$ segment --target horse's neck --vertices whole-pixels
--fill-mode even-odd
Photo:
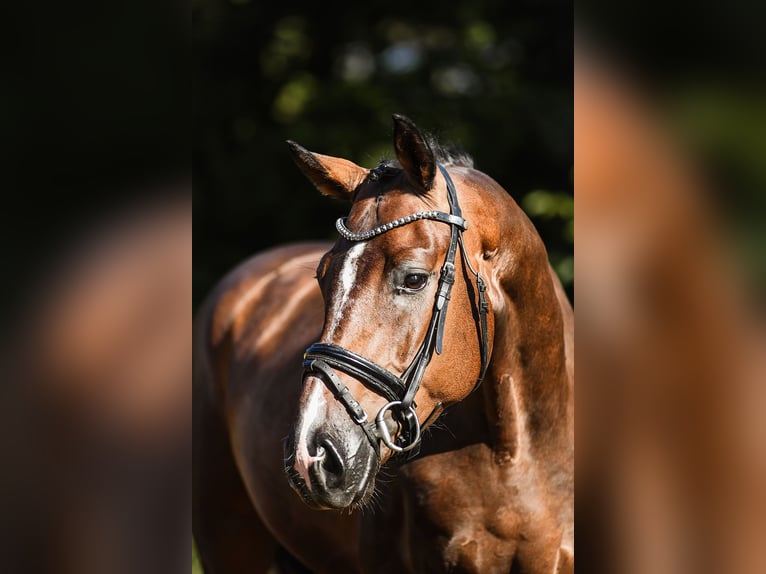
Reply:
[[[515,274],[505,277],[501,283],[502,303],[495,313],[495,333],[492,357],[484,389],[485,409],[497,462],[502,464],[526,455],[536,459],[556,452],[565,456],[571,451],[573,421],[572,370],[567,368],[567,345],[571,345],[571,308],[548,264],[540,243],[540,249],[532,252],[517,266]]]

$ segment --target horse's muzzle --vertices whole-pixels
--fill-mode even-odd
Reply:
[[[362,437],[357,436],[358,428],[350,427],[351,436],[346,433],[329,433],[321,430],[312,434],[305,445],[296,445],[293,439],[286,444],[285,468],[288,480],[292,487],[307,504],[316,508],[333,509],[343,509],[362,504],[371,496],[374,489],[374,478],[379,465],[376,453]]]

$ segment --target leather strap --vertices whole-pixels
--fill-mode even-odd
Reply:
[[[378,438],[371,429],[371,425],[367,424],[367,415],[361,406],[353,397],[349,390],[341,381],[330,366],[320,359],[312,359],[306,369],[307,371],[318,372],[324,375],[323,381],[330,386],[336,399],[344,405],[353,420],[362,428],[377,454],[379,454],[379,445]]]
[[[400,400],[406,390],[404,383],[392,373],[368,359],[342,347],[329,343],[314,343],[306,351],[304,355],[304,368],[309,368],[312,361],[319,360],[359,380],[368,387],[382,395],[390,401]]]

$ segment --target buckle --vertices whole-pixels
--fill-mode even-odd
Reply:
[[[442,281],[452,284],[454,284],[455,271],[455,267],[453,263],[448,261],[443,264],[440,276]]]

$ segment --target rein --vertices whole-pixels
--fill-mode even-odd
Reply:
[[[421,431],[415,408],[415,397],[434,352],[442,354],[444,328],[451,290],[455,280],[455,260],[458,247],[461,252],[463,263],[476,278],[481,343],[481,369],[473,390],[477,389],[486,374],[489,351],[488,347],[486,285],[479,273],[471,265],[466,254],[462,234],[468,227],[468,223],[462,216],[455,186],[447,171],[441,164],[437,164],[445,179],[450,213],[435,211],[423,211],[400,218],[362,233],[352,233],[345,225],[346,218],[340,218],[336,223],[336,227],[342,237],[353,242],[366,241],[401,226],[420,220],[429,219],[450,225],[450,241],[441,271],[432,313],[424,339],[411,363],[400,377],[368,359],[342,347],[329,343],[313,343],[304,354],[304,373],[319,374],[324,383],[332,390],[336,399],[344,405],[352,419],[361,427],[377,454],[380,454],[379,439],[396,453],[408,452],[408,457],[415,456],[420,443]],[[355,378],[389,401],[378,413],[374,422],[369,421],[366,413],[334,371],[338,370]],[[384,418],[389,409],[400,428],[399,437],[393,439]]]

